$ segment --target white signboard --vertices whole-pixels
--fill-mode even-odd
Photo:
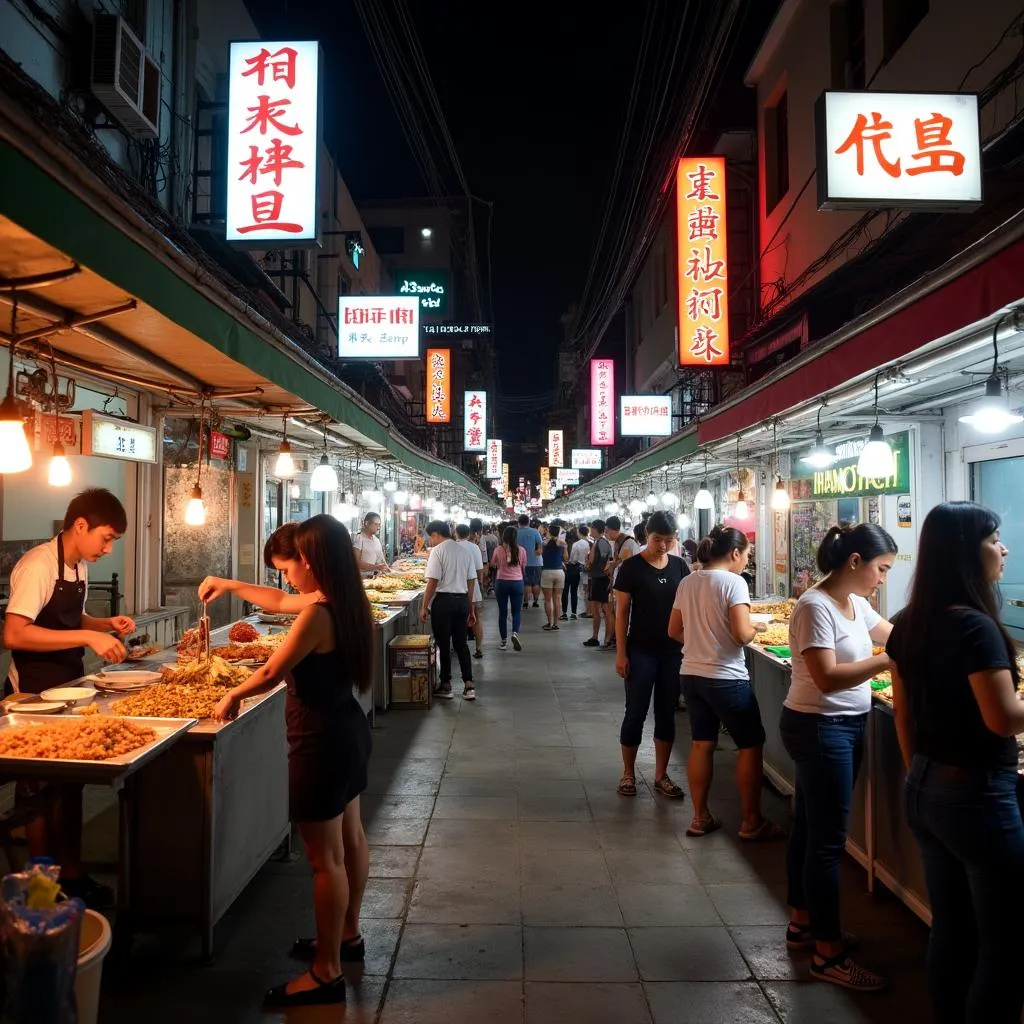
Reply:
[[[982,202],[982,168],[977,95],[967,94],[856,92],[825,92],[818,102],[816,111],[819,205],[821,209],[891,207],[930,208],[974,208]]]
[[[502,464],[502,441],[498,439],[487,439],[487,458],[486,479],[502,479],[503,475]]]
[[[486,430],[487,416],[487,392],[480,390],[466,390],[464,396],[464,447],[466,451],[482,452],[487,450]]]
[[[671,398],[667,396],[643,395],[621,395],[620,400],[620,437],[645,437],[670,436],[672,432],[672,417]]]
[[[571,449],[571,467],[576,470],[600,470],[602,467],[602,453],[601,449]]]
[[[135,462],[155,464],[158,460],[157,432],[155,428],[126,421],[86,409],[82,414],[82,454]]]
[[[362,358],[377,360],[394,360],[417,359],[419,355],[419,299],[415,297],[345,295],[339,297],[339,357],[343,359]]]
[[[557,470],[556,478],[558,487],[568,486],[577,486],[580,482],[580,474],[579,470],[562,467]]]
[[[289,42],[253,41],[231,42],[229,56],[228,133],[226,216],[226,240],[266,249],[316,242],[318,229],[317,206],[317,173],[320,132],[320,53],[317,41]]]
[[[561,430],[548,430],[548,467],[553,468],[563,467],[564,463],[564,432]]]

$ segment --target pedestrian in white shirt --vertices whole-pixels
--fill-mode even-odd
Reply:
[[[561,621],[567,620],[571,604],[571,620],[577,620],[578,596],[579,584],[583,578],[585,566],[590,549],[589,542],[574,529],[570,529],[566,541],[567,547],[566,578],[565,587],[562,593],[562,608]]]
[[[368,512],[364,518],[361,531],[353,537],[352,541],[359,563],[360,572],[389,571],[382,544],[378,536],[381,524],[381,518],[379,514],[374,512]]]
[[[442,699],[452,699],[451,674],[451,649],[453,645],[458,658],[464,684],[463,698],[467,700],[475,699],[471,658],[467,640],[467,628],[476,622],[473,600],[479,572],[470,545],[463,546],[452,540],[449,524],[436,519],[427,525],[426,530],[431,546],[426,569],[426,588],[420,618],[425,623],[429,612],[433,631],[440,654],[441,678],[437,696]]]
[[[475,616],[475,621],[472,626],[475,642],[474,657],[481,660],[483,656],[482,647],[483,634],[482,609],[485,570],[479,540],[479,534],[474,535],[471,525],[459,524],[456,529],[457,539],[456,543],[469,549],[477,571],[477,584],[475,588],[472,603]]]

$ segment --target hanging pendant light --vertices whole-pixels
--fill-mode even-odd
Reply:
[[[824,402],[819,408],[817,416],[817,427],[813,446],[806,456],[802,457],[800,461],[816,469],[822,469],[829,468],[838,460],[834,450],[825,445],[821,428],[821,411],[824,406]]]
[[[996,323],[993,332],[993,341],[994,355],[992,371],[986,382],[984,396],[972,413],[959,418],[959,422],[970,425],[980,433],[989,434],[997,433],[1023,421],[1024,417],[1010,411],[1008,404],[1008,393],[1004,399],[998,362],[998,347],[997,332],[1004,318],[1001,317]]]
[[[690,516],[684,512],[680,512],[677,517],[677,526],[679,530],[688,530],[690,527],[692,522]]]
[[[734,517],[738,519],[746,519],[749,515],[749,510],[744,491],[742,486],[740,474],[740,439],[737,435],[737,467],[736,472],[738,489],[737,500],[734,507]]]
[[[694,499],[694,508],[700,510],[711,510],[714,506],[713,496],[708,488],[707,469],[708,471],[708,456],[705,450],[704,459],[705,465],[703,479],[699,489]]]
[[[878,398],[879,378],[876,374],[874,407],[875,422],[870,431],[868,441],[860,453],[857,468],[859,476],[866,479],[885,479],[893,476],[895,471],[895,461],[893,451],[885,439],[883,430],[878,420]]]
[[[320,458],[319,463],[312,473],[310,481],[310,490],[316,492],[335,492],[338,488],[338,479],[336,470],[330,463],[328,453],[327,420],[323,421],[324,443],[324,450]]]
[[[645,504],[636,497],[629,502],[628,507],[629,511],[634,515],[639,515],[645,507]]]
[[[71,468],[63,445],[58,440],[53,447],[52,457],[48,469],[48,482],[50,486],[63,487],[70,485],[72,478]]]
[[[773,421],[773,442],[777,474],[777,478],[771,501],[771,507],[777,511],[785,511],[790,507],[791,501],[787,487],[782,478],[781,471],[781,463],[779,454],[777,434],[777,421]]]
[[[280,478],[287,478],[293,476],[296,470],[291,446],[287,439],[287,419],[286,415],[283,419],[283,434],[274,469],[274,475]]]
[[[0,406],[0,473],[14,473],[23,472],[32,466],[32,454],[25,431],[21,406],[15,396],[15,364],[14,355],[17,342],[16,326],[17,316],[17,293],[12,294],[10,343],[9,348],[9,375],[7,393]]]
[[[198,443],[197,478],[185,510],[184,521],[189,526],[203,526],[206,521],[206,510],[202,494],[201,481],[204,445],[204,431],[205,427],[204,412],[204,407],[201,403]]]

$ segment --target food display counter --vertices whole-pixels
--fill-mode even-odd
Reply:
[[[389,644],[396,636],[419,632],[420,625],[419,618],[425,592],[425,559],[407,557],[395,562],[390,571],[364,580],[364,587],[374,609],[375,625],[375,673],[372,694],[358,697],[372,724],[375,724],[376,711],[387,711],[391,704],[390,682],[387,653]]]

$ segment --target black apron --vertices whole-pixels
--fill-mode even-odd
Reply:
[[[20,692],[38,694],[47,689],[64,685],[84,675],[84,647],[76,647],[55,651],[41,652],[16,650],[11,653],[18,675],[18,688]],[[34,620],[34,625],[51,630],[80,630],[85,604],[86,582],[80,579],[78,565],[75,566],[75,582],[64,580],[64,551],[62,535],[57,536],[58,575],[51,598]]]

